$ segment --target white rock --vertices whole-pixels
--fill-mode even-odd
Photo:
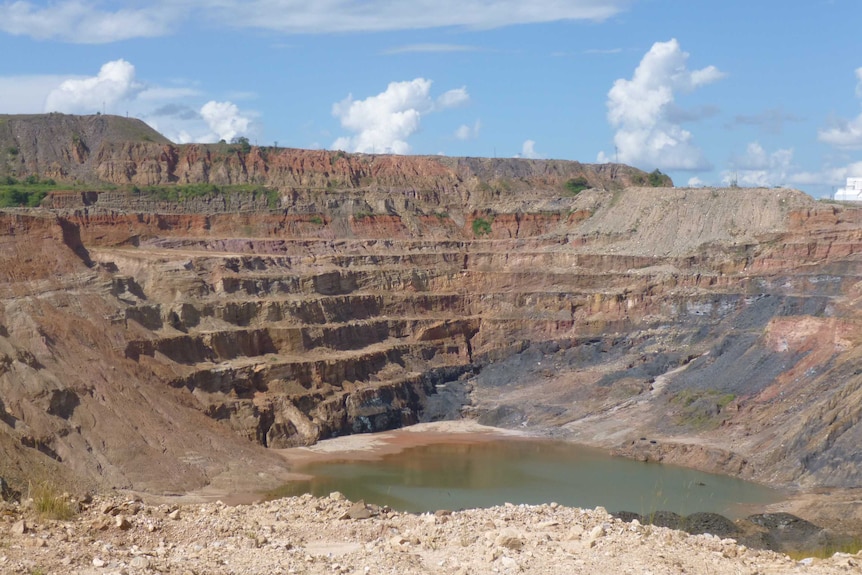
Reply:
[[[603,525],[598,525],[592,529],[587,538],[586,542],[589,547],[593,547],[599,539],[605,535],[605,529]]]
[[[524,544],[524,538],[522,534],[515,529],[507,528],[502,531],[496,538],[494,542],[496,546],[503,547],[513,550],[518,550],[522,548]]]
[[[12,535],[22,535],[26,533],[29,529],[27,523],[23,520],[19,520],[12,525],[11,530]]]

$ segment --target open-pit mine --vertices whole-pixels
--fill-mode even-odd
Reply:
[[[595,446],[645,461],[670,462],[810,493],[851,493],[862,484],[862,299],[862,208],[817,200],[792,189],[684,189],[628,166],[544,160],[384,156],[228,144],[174,145],[139,121],[114,116],[0,116],[0,193],[37,206],[0,209],[0,476],[7,491],[25,493],[29,481],[49,478],[67,490],[100,491],[115,488],[157,495],[261,491],[282,484],[290,464],[281,450],[339,436],[394,429],[425,421],[462,418]],[[820,499],[816,513],[862,518],[848,494],[837,511]]]

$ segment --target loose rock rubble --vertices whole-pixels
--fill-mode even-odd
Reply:
[[[416,515],[345,500],[339,493],[326,498],[304,496],[232,508],[220,502],[179,507],[172,505],[146,505],[137,500],[100,499],[85,507],[72,521],[44,520],[22,506],[6,504],[0,511],[0,574],[134,575],[369,574],[405,575],[414,573],[467,574],[651,574],[671,573],[702,574],[842,574],[862,571],[862,555],[836,554],[832,558],[795,560],[777,553],[753,549],[707,534],[691,536],[679,531],[615,519],[603,509],[585,510],[552,504],[539,506],[507,505],[495,508]]]

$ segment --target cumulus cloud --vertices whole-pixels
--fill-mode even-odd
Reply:
[[[450,90],[434,100],[430,95],[432,81],[422,78],[407,81],[390,83],[385,91],[362,100],[354,100],[352,95],[333,105],[332,114],[340,120],[342,127],[355,134],[351,136],[339,137],[332,147],[355,152],[407,154],[411,149],[407,139],[419,130],[422,117],[430,113],[462,105],[469,101],[469,96],[465,88]]]
[[[703,187],[706,183],[699,178],[695,176],[690,178],[687,183],[687,186],[692,188]]]
[[[53,39],[74,43],[91,44],[106,43],[133,38],[161,36],[170,30],[170,23],[177,18],[178,13],[174,5],[164,2],[157,2],[146,8],[123,7],[113,11],[102,10],[96,6],[97,2],[78,0],[51,2],[44,6],[21,0],[0,3],[0,31],[15,35],[26,35],[40,40]]]
[[[840,119],[835,119],[833,127],[818,131],[818,139],[823,142],[839,148],[854,149],[862,148],[862,113],[852,120]],[[855,69],[855,74],[857,78],[857,84],[855,92],[857,97],[862,98],[862,67]]]
[[[45,112],[92,113],[106,109],[113,109],[118,103],[132,99],[143,90],[144,86],[135,80],[135,67],[127,61],[121,59],[105,63],[97,75],[93,77],[66,80],[49,93],[45,103]]]
[[[535,148],[536,141],[528,139],[523,142],[521,151],[516,157],[531,159],[541,159],[542,155],[537,152]]]
[[[218,140],[222,139],[229,141],[235,137],[245,135],[248,131],[251,122],[250,118],[243,116],[236,105],[229,101],[223,102],[210,101],[203,105],[200,111],[201,116],[205,121],[214,135],[213,140]],[[202,139],[206,141],[206,136]]]
[[[476,120],[476,122],[471,126],[464,124],[457,128],[454,134],[456,139],[464,141],[478,138],[481,128],[481,124],[480,120]]]
[[[0,77],[0,109],[2,113],[15,114],[40,113],[44,111],[44,103],[49,93],[69,78],[69,76],[49,75],[32,75],[30,76],[12,76]]]
[[[240,135],[248,135],[253,129],[254,112],[242,111],[232,102],[211,100],[201,106],[202,94],[199,89],[185,86],[160,87],[147,85],[138,81],[135,66],[126,60],[120,59],[103,64],[96,75],[87,77],[49,76],[0,77],[0,106],[6,113],[23,113],[54,112],[91,114],[97,112],[129,114],[143,120],[172,140],[180,143],[216,141],[222,138],[228,140]]]
[[[768,152],[757,142],[752,142],[747,145],[745,153],[734,158],[731,162],[731,169],[723,172],[723,181],[728,184],[735,180],[740,185],[746,187],[769,187],[794,183],[800,183],[796,178],[797,171],[794,165],[793,159],[794,153],[793,149],[780,149],[773,152]]]
[[[710,168],[709,163],[694,143],[692,134],[679,125],[680,112],[675,103],[675,93],[689,92],[723,78],[724,74],[713,66],[691,71],[687,67],[689,54],[683,51],[675,38],[667,42],[656,42],[643,58],[630,79],[618,79],[608,93],[608,121],[616,130],[614,140],[618,161],[646,168],[659,168],[665,170],[701,170]],[[599,153],[599,162],[607,162],[611,159],[604,153]]]
[[[845,185],[847,177],[862,177],[862,161],[858,161],[844,166],[826,166],[821,171],[811,172],[799,172],[792,175],[791,178],[792,183],[799,185],[829,185],[834,186]]]
[[[846,120],[842,119],[836,120],[833,127],[818,132],[818,139],[823,142],[839,148],[843,148],[854,149],[862,147],[862,113],[853,120]]]

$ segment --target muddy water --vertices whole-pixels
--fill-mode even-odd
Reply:
[[[405,511],[421,512],[442,509],[454,510],[511,503],[540,504],[555,501],[564,505],[591,508],[601,505],[610,511],[625,510],[647,515],[658,510],[673,511],[682,515],[706,511],[737,517],[756,512],[760,506],[783,499],[781,492],[759,485],[728,477],[704,473],[684,468],[612,457],[601,451],[560,442],[508,438],[474,443],[438,443],[409,447],[397,453],[384,455],[377,460],[353,460],[314,462],[298,467],[294,471],[312,476],[311,480],[289,483],[279,495],[292,495],[308,492],[320,497],[339,490],[354,502],[359,499]]]

